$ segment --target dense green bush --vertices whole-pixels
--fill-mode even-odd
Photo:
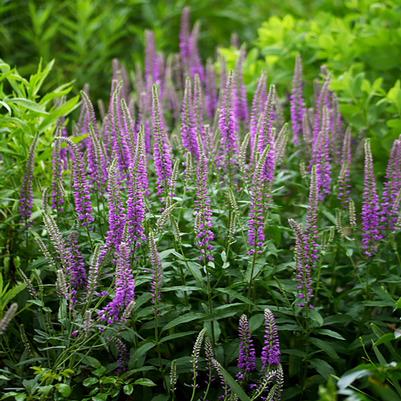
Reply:
[[[312,82],[319,72],[321,65],[326,65],[332,76],[331,88],[337,93],[341,104],[341,111],[346,121],[353,129],[356,135],[366,135],[372,139],[374,154],[384,167],[384,156],[401,130],[400,114],[401,110],[400,73],[399,61],[401,57],[401,6],[398,1],[355,0],[344,2],[344,15],[336,15],[327,8],[322,8],[315,14],[299,17],[288,15],[281,17],[274,16],[263,23],[259,30],[255,45],[249,53],[244,77],[252,88],[255,84],[255,71],[266,69],[273,82],[277,83],[281,93],[286,94],[290,90],[294,67],[295,56],[299,54],[303,57],[307,92],[311,95],[313,88]],[[235,60],[237,51],[225,49],[221,52],[230,60]]]

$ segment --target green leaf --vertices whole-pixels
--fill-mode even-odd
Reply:
[[[94,377],[89,377],[84,380],[82,384],[86,387],[89,387],[98,382],[98,378]]]
[[[319,334],[327,336],[341,340],[345,340],[345,338],[338,333],[332,330],[328,329],[321,329],[317,331]]]
[[[202,319],[202,318],[206,316],[202,313],[200,313],[191,312],[181,316],[180,316],[174,319],[168,323],[163,327],[162,332],[168,330],[181,324],[187,323],[196,320]]]
[[[367,370],[363,369],[364,370],[360,370],[352,371],[343,375],[337,383],[338,389],[343,390],[350,386],[354,381],[364,377],[371,376],[371,372]]]
[[[27,109],[43,115],[48,115],[49,113],[45,110],[44,106],[36,103],[31,100],[23,98],[10,98],[12,99],[7,99],[7,102],[22,106]]]
[[[63,383],[58,383],[60,384],[56,384],[56,386],[55,386],[58,392],[64,397],[68,397],[70,396],[72,391],[71,387],[67,384]]]
[[[224,368],[220,366],[221,372],[223,374],[225,382],[229,385],[233,392],[238,396],[241,401],[251,401],[251,400],[237,382]]]
[[[133,392],[134,388],[132,384],[128,384],[123,386],[123,390],[124,394],[129,395],[131,395]]]
[[[148,387],[153,387],[157,385],[151,380],[147,378],[139,378],[141,379],[137,379],[134,383],[134,385],[138,385]]]

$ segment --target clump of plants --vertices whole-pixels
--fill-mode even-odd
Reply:
[[[394,140],[383,182],[377,182],[369,140],[351,132],[339,111],[338,97],[330,89],[330,72],[324,67],[310,99],[305,93],[301,57],[295,58],[292,91],[281,99],[267,74],[260,75],[254,95],[250,98],[242,76],[246,50],[241,48],[234,70],[229,70],[223,60],[202,62],[198,47],[199,26],[190,27],[189,9],[183,11],[179,53],[167,56],[157,51],[154,34],[147,31],[145,65],[130,77],[126,67],[115,60],[109,101],[95,107],[88,87],[82,92],[80,114],[74,124],[61,119],[53,131],[52,158],[44,161],[52,179],[45,188],[35,188],[37,150],[43,137],[33,137],[19,194],[20,236],[35,251],[20,255],[22,262],[15,270],[21,283],[0,307],[0,338],[2,361],[0,381],[6,400],[120,400],[129,398],[145,400],[266,400],[315,399],[336,400],[332,381],[363,361],[371,344],[381,363],[394,367],[382,371],[372,390],[367,382],[348,388],[355,380],[379,374],[372,369],[338,382],[342,394],[367,397],[371,393],[401,395],[398,383],[399,363],[390,343],[398,338],[396,309],[399,288],[399,244],[401,185],[401,140]],[[378,352],[378,344],[388,344],[384,355]]]

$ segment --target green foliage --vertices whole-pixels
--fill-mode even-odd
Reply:
[[[401,129],[401,104],[398,61],[401,57],[401,6],[398,1],[389,0],[380,2],[373,0],[344,1],[344,14],[339,16],[328,8],[321,8],[313,17],[305,16],[300,18],[289,14],[282,17],[274,16],[264,22],[258,30],[258,37],[255,42],[255,46],[248,55],[245,72],[245,78],[251,89],[256,86],[255,78],[262,69],[266,69],[271,79],[282,93],[288,94],[291,86],[296,54],[301,54],[304,64],[304,79],[310,84],[306,86],[306,92],[310,97],[313,89],[312,82],[319,72],[321,65],[326,65],[332,77],[331,89],[335,91],[341,103],[341,112],[356,134],[371,137],[375,156],[383,165],[384,159],[383,155],[387,154],[394,139],[398,137]],[[222,53],[233,66],[238,52],[233,49],[223,49]]]
[[[122,61],[134,71],[133,64],[142,60],[145,28],[155,30],[159,50],[170,51],[178,51],[177,40],[182,9],[187,5],[191,6],[193,19],[202,23],[201,48],[205,57],[213,55],[216,44],[229,46],[231,34],[236,31],[241,41],[253,39],[255,35],[255,28],[271,15],[284,15],[289,12],[302,16],[308,15],[322,8],[327,8],[340,13],[344,8],[342,1],[322,0],[301,1],[285,0],[252,0],[252,8],[246,0],[222,0],[217,3],[211,0],[172,0],[167,2],[162,0],[133,0],[125,1],[103,0],[50,0],[46,1],[30,0],[28,4],[25,0],[5,0],[0,7],[0,16],[3,22],[0,28],[2,56],[9,64],[23,66],[23,73],[33,73],[36,65],[41,57],[45,63],[56,57],[57,62],[52,84],[75,80],[77,92],[87,83],[92,87],[95,98],[106,98],[108,91],[107,82],[111,72],[111,60],[116,57]]]
[[[7,275],[14,276],[20,262],[14,247],[19,246],[18,242],[17,231],[19,220],[18,206],[21,186],[26,169],[26,164],[29,154],[29,150],[35,137],[39,138],[36,150],[36,167],[35,182],[39,187],[49,185],[51,172],[44,162],[51,159],[51,150],[54,132],[59,119],[63,118],[76,108],[78,104],[78,97],[74,97],[66,101],[64,100],[71,90],[72,84],[65,84],[55,88],[51,92],[43,93],[42,88],[53,66],[54,61],[44,66],[40,63],[36,72],[27,79],[20,75],[16,69],[11,67],[0,59],[0,105],[1,109],[0,128],[0,151],[2,155],[0,162],[0,220],[0,267],[5,270]]]

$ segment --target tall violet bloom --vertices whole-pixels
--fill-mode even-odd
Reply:
[[[251,163],[253,163],[255,159],[255,154],[257,151],[257,147],[258,137],[257,133],[258,129],[258,123],[264,106],[267,98],[267,92],[266,88],[267,80],[265,72],[263,72],[258,81],[257,86],[252,102],[251,110],[250,115],[250,139],[251,159]]]
[[[238,126],[238,117],[236,113],[236,94],[235,85],[232,72],[231,71],[227,78],[225,86],[220,96],[219,114],[218,125],[221,137],[221,145],[219,162],[227,167],[230,164],[235,164],[239,153]]]
[[[243,65],[246,57],[245,48],[241,47],[235,70],[236,87],[237,91],[236,102],[236,112],[240,121],[247,122],[249,115],[248,106],[246,88],[244,81],[243,72]]]
[[[341,158],[341,166],[340,173],[338,179],[338,197],[342,204],[345,209],[348,209],[349,202],[351,199],[351,185],[350,178],[352,157],[351,140],[351,132],[348,128],[344,136],[343,143]]]
[[[127,210],[127,219],[126,223],[128,227],[129,239],[137,248],[142,241],[146,240],[144,224],[146,210],[145,209],[145,194],[143,170],[142,171],[143,161],[143,150],[142,141],[138,141],[135,152],[135,156],[133,161],[129,168],[128,180],[127,185],[128,189]]]
[[[89,140],[87,143],[87,152],[88,168],[92,183],[96,185],[98,189],[105,185],[107,181],[107,164],[105,152],[101,145],[101,140],[95,112],[92,102],[86,92],[82,91],[81,94],[85,110],[86,120],[85,130],[88,135],[89,133]]]
[[[190,36],[189,41],[190,61],[190,65],[189,72],[192,77],[195,77],[195,75],[199,75],[199,77],[204,81],[204,68],[202,64],[199,52],[198,45],[198,40],[200,27],[200,23],[196,22]]]
[[[155,84],[152,89],[152,127],[154,142],[153,153],[157,177],[158,191],[158,195],[167,195],[167,191],[170,179],[172,175],[172,161],[171,148],[165,127],[162,121],[162,113],[159,98],[158,88]]]
[[[324,106],[322,112],[322,122],[318,133],[312,145],[312,151],[311,166],[316,165],[317,182],[319,190],[319,194],[320,200],[322,200],[331,193],[331,166],[330,143],[329,120],[329,109]]]
[[[38,136],[36,136],[33,141],[30,147],[29,151],[28,158],[21,188],[19,210],[21,218],[26,222],[30,218],[32,214],[33,204],[33,179],[35,159],[35,153],[38,140]]]
[[[294,142],[297,146],[300,142],[300,135],[302,135],[302,129],[304,117],[306,110],[303,94],[303,73],[302,60],[299,54],[296,58],[295,65],[292,89],[290,100],[291,106],[291,116],[294,139]]]
[[[374,256],[378,249],[378,243],[382,236],[380,232],[380,210],[379,199],[376,186],[376,178],[374,172],[373,159],[369,140],[366,140],[364,145],[365,153],[364,189],[363,193],[362,216],[362,246],[364,254],[368,257]]]
[[[119,171],[114,159],[109,169],[107,194],[108,192],[109,222],[109,227],[106,236],[106,244],[105,249],[110,249],[113,245],[116,250],[118,250],[123,238],[126,221],[126,215],[121,197],[121,187]]]
[[[268,150],[264,167],[264,179],[268,182],[273,182],[275,174],[276,162],[276,157],[275,140],[273,128],[274,118],[274,109],[275,89],[274,85],[271,85],[269,91],[262,113],[259,120],[258,129],[258,150],[261,155],[267,148]]]
[[[206,66],[205,89],[205,96],[206,110],[207,116],[211,121],[215,115],[217,107],[217,98],[216,79],[216,75],[214,67],[211,61],[209,59]]]
[[[179,44],[180,50],[181,62],[184,68],[184,72],[188,73],[190,61],[190,8],[186,6],[183,10],[181,18],[181,27],[179,37]]]
[[[249,254],[261,253],[265,239],[265,235],[264,231],[265,227],[266,193],[266,183],[264,179],[264,167],[269,149],[268,147],[267,147],[258,161],[253,174],[251,192],[251,202],[248,223],[248,240],[250,248]]]
[[[280,364],[281,355],[280,344],[275,318],[273,314],[267,307],[264,312],[265,325],[264,344],[262,351],[261,357],[262,363],[263,368],[270,367],[274,367]]]
[[[318,262],[319,256],[319,246],[318,241],[319,237],[318,232],[318,218],[319,196],[319,190],[318,181],[317,170],[315,166],[313,166],[312,169],[310,182],[309,197],[306,221],[305,235],[306,237],[305,251],[308,259],[309,267],[314,268]]]
[[[55,140],[53,145],[52,158],[52,208],[59,212],[62,210],[64,203],[64,196],[62,188],[62,161],[60,156],[61,150],[61,144],[59,140]]]
[[[100,319],[110,324],[125,320],[125,316],[124,313],[126,308],[131,304],[135,297],[135,282],[130,262],[131,254],[130,247],[126,242],[122,242],[117,253],[116,269],[115,292],[113,300],[106,305],[103,309],[98,312]]]
[[[215,238],[212,230],[213,226],[211,205],[210,198],[208,194],[208,161],[203,151],[198,162],[197,173],[197,192],[195,202],[195,231],[197,239],[197,244],[204,258],[211,260],[213,256],[209,253],[213,249],[211,242]]]
[[[240,341],[238,363],[237,365],[240,371],[237,375],[237,380],[244,380],[246,373],[252,372],[256,370],[256,354],[254,345],[250,329],[248,320],[246,315],[241,315],[239,322],[239,337]]]
[[[197,132],[196,125],[196,119],[195,112],[192,100],[192,84],[191,79],[187,76],[185,83],[184,97],[183,98],[181,116],[181,136],[183,145],[197,160],[199,157],[199,148]]]
[[[129,145],[128,132],[124,123],[122,108],[122,81],[118,82],[114,81],[114,89],[110,101],[110,120],[112,144],[112,151],[113,157],[117,158],[119,169],[121,174],[124,175],[129,165],[129,154],[130,156]]]
[[[309,256],[307,252],[309,248],[307,238],[301,225],[290,218],[289,222],[295,234],[296,241],[295,250],[296,274],[296,285],[299,301],[298,306],[303,307],[312,307],[313,290],[312,273]]]
[[[69,283],[72,300],[72,302],[76,302],[78,290],[86,285],[86,272],[85,261],[83,256],[80,250],[78,240],[78,232],[73,232],[69,237],[69,262],[66,271],[66,277]]]
[[[61,137],[59,139],[68,143],[72,154],[73,161],[72,174],[73,172],[72,183],[75,206],[79,220],[83,226],[87,226],[94,221],[92,205],[90,193],[90,186],[86,172],[83,156],[77,145],[67,138]]]
[[[383,235],[390,231],[390,232],[395,230],[400,208],[401,175],[401,140],[399,139],[394,141],[391,151],[387,166],[384,186],[381,205],[381,224],[383,232]]]
[[[156,244],[156,240],[152,231],[149,234],[149,243],[150,257],[152,268],[152,281],[151,285],[152,299],[152,304],[157,305],[161,298],[161,290],[163,279],[163,272],[161,260]],[[155,312],[158,313],[158,311]]]

